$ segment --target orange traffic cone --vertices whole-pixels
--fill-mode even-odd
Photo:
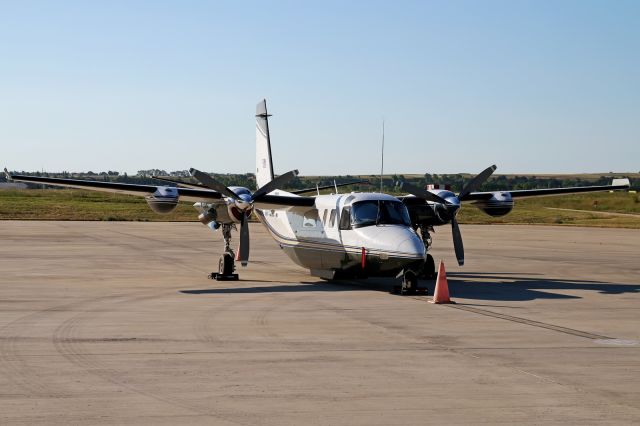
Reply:
[[[449,292],[445,269],[443,261],[440,261],[438,271],[434,293],[433,299],[431,303],[439,304],[450,303],[456,303],[450,300]]]

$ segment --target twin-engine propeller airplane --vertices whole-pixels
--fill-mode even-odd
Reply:
[[[379,193],[338,193],[326,195],[306,196],[298,195],[312,190],[288,192],[279,189],[298,175],[297,169],[276,177],[273,169],[266,99],[257,104],[256,119],[256,192],[237,186],[227,187],[210,175],[195,169],[189,170],[199,184],[162,179],[178,186],[156,186],[69,179],[12,175],[5,169],[7,178],[16,181],[144,196],[151,209],[160,214],[172,212],[180,201],[195,201],[194,207],[199,211],[198,220],[214,230],[221,228],[225,246],[217,269],[209,276],[218,280],[237,279],[235,260],[246,266],[249,260],[250,244],[248,218],[254,212],[283,250],[295,263],[309,270],[312,275],[325,279],[379,276],[402,278],[401,283],[393,286],[394,291],[413,292],[418,289],[418,278],[420,274],[430,277],[434,274],[434,260],[427,252],[431,245],[430,233],[434,227],[451,223],[456,255],[461,266],[465,262],[462,239],[456,217],[462,202],[470,201],[490,216],[506,215],[513,207],[513,198],[629,188],[629,179],[614,180],[613,185],[521,191],[475,192],[497,167],[491,166],[470,181],[458,195],[446,190],[425,190],[403,181],[402,188],[412,195],[400,197]],[[231,247],[231,230],[240,227],[240,245],[236,254]]]

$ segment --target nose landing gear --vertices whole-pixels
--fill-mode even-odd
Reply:
[[[419,287],[418,282],[418,274],[412,270],[407,269],[403,271],[402,276],[402,282],[393,285],[391,293],[394,294],[406,295],[413,294],[422,294],[426,295],[429,290],[425,287]]]
[[[235,254],[230,246],[231,240],[231,230],[234,225],[222,224],[222,232],[225,244],[225,253],[220,257],[218,266],[219,266],[218,272],[211,272],[208,277],[219,281],[232,280],[239,280],[238,273],[234,273],[235,269]]]

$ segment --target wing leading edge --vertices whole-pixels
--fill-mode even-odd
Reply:
[[[470,201],[485,200],[491,198],[496,192],[501,193],[509,193],[512,198],[523,198],[545,196],[551,196],[567,194],[604,191],[621,190],[630,189],[630,183],[629,179],[625,178],[623,179],[613,179],[612,184],[610,185],[589,186],[577,187],[556,188],[521,190],[514,190],[483,192],[473,192],[467,195],[464,201]]]

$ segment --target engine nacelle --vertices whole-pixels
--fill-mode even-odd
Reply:
[[[162,186],[163,187],[158,187],[154,194],[145,197],[146,200],[150,208],[155,212],[161,214],[167,214],[173,211],[177,206],[179,199],[178,188]]]
[[[510,193],[508,192],[493,192],[491,198],[484,200],[475,201],[473,204],[485,213],[493,217],[499,217],[507,214],[514,208],[514,202]]]

